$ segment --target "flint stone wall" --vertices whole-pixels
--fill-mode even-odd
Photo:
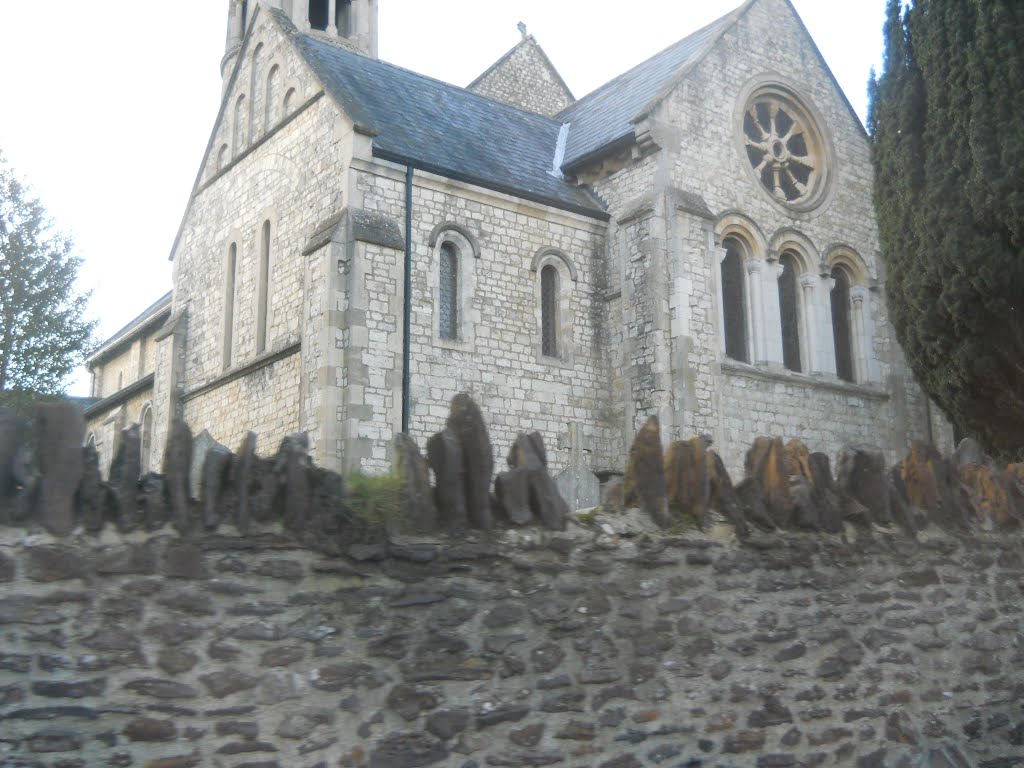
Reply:
[[[641,517],[611,516],[595,529],[573,523],[563,534],[524,529],[490,537],[414,539],[350,546],[339,556],[323,556],[270,526],[243,538],[231,530],[185,539],[162,532],[57,538],[8,528],[0,531],[0,766],[371,766],[674,766],[921,765],[937,765],[940,749],[957,766],[1011,766],[1024,752],[1024,619],[1024,560],[1019,536],[933,534],[917,542],[890,533],[857,540],[817,534],[753,535],[743,546],[727,535],[653,536]]]

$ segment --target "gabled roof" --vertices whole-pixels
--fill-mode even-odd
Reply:
[[[586,189],[570,184],[552,172],[562,122],[511,107],[455,86],[357,53],[318,36],[299,33],[284,15],[271,9],[327,92],[363,133],[373,135],[373,153],[377,157],[571,211],[607,218],[602,205]]]
[[[108,354],[121,344],[154,324],[161,323],[165,314],[169,314],[171,306],[172,292],[168,292],[105,341],[86,358],[87,367]]]
[[[609,146],[633,137],[634,122],[652,103],[662,98],[681,75],[702,59],[721,35],[731,26],[750,3],[750,0],[738,8],[658,53],[585,96],[556,116],[558,120],[571,124],[562,168],[568,168]]]
[[[533,35],[527,35],[486,70],[473,80],[465,89],[472,91],[482,81],[506,63],[520,48],[527,47],[555,79],[556,83],[565,91],[569,101],[575,102],[574,96],[562,77]]]

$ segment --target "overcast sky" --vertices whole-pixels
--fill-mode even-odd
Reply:
[[[228,0],[175,0],[169,3],[134,0],[56,0],[21,2],[0,0],[0,150],[19,176],[33,187],[61,229],[73,235],[85,264],[80,277],[83,289],[93,290],[92,314],[100,320],[99,335],[108,337],[170,288],[169,252],[220,104],[219,63],[224,50]],[[405,0],[380,0],[380,58],[464,86],[520,40],[517,23],[525,22],[577,98],[733,8],[739,0]],[[885,0],[792,0],[844,91],[863,121],[866,110],[866,84],[870,67],[880,65]],[[80,375],[70,392],[87,395],[87,379]]]

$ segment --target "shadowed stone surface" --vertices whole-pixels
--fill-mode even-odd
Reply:
[[[41,475],[37,492],[36,507],[39,511],[39,520],[47,530],[56,535],[67,535],[74,526],[74,505],[75,495],[83,473],[83,459],[81,449],[85,428],[84,420],[80,409],[74,402],[48,403],[37,406],[36,415],[37,449],[35,455],[35,461]]]

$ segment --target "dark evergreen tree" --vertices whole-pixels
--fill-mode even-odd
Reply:
[[[964,433],[978,437],[990,450],[1007,456],[1024,450],[1024,252],[1024,7],[1018,0],[919,0],[907,7],[898,0],[889,0],[885,30],[885,71],[869,85],[871,101],[869,120],[875,170],[875,197],[891,318],[911,368],[929,395]]]
[[[81,362],[91,342],[94,323],[85,318],[88,296],[76,292],[75,285],[80,259],[73,255],[71,240],[53,229],[43,206],[17,179],[0,157],[0,404],[16,405],[29,397],[60,392],[71,370]]]

